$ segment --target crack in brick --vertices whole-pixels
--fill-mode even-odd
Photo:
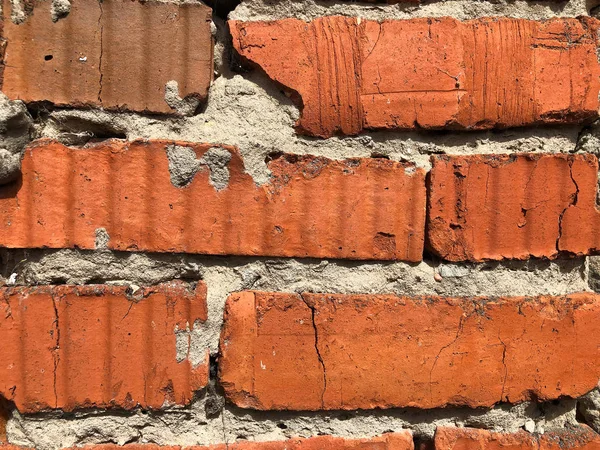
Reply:
[[[55,400],[54,408],[58,407],[57,380],[57,375],[58,365],[60,361],[59,348],[60,350],[60,326],[58,308],[58,304],[57,304],[59,300],[52,296],[51,299],[54,311],[54,329],[55,347],[51,349],[53,357],[53,388]]]
[[[101,106],[102,102],[103,78],[102,66],[103,52],[104,48],[103,41],[103,34],[104,28],[102,23],[103,13],[102,0],[99,0],[100,15],[98,20],[98,24],[100,28],[100,51],[98,68],[99,72],[99,84],[98,101]]]
[[[504,368],[504,374],[502,388],[501,392],[500,401],[501,403],[504,399],[504,396],[505,388],[507,377],[508,369],[505,362],[506,358],[507,347],[503,340],[502,340],[499,335],[498,338],[503,347],[502,359],[502,363]]]
[[[571,206],[577,206],[578,198],[580,190],[578,184],[575,179],[573,175],[573,159],[569,163],[569,173],[571,180],[575,187],[575,192],[571,200],[567,206],[562,211],[559,216],[558,226],[559,230],[558,235],[556,242],[556,252],[560,254],[560,241],[562,237],[563,230],[562,225],[564,215]]]
[[[321,406],[324,410],[325,401],[324,399],[327,388],[327,375],[325,363],[323,358],[319,349],[319,339],[318,330],[315,319],[316,307],[310,304],[306,298],[302,294],[300,297],[306,305],[311,311],[311,315],[312,325],[314,330],[315,342],[315,350],[320,364],[322,368],[323,374],[323,388],[321,396]]]
[[[464,324],[464,320],[469,317],[464,314],[459,318],[458,328],[455,336],[453,340],[449,343],[443,346],[439,351],[435,358],[431,369],[429,375],[429,382],[430,400],[433,401],[432,388],[432,374],[443,351],[455,344],[458,340],[461,332],[462,332]]]

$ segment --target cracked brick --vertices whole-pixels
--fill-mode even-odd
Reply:
[[[4,342],[0,372],[0,395],[13,402],[20,412],[27,413],[56,409],[67,411],[90,407],[131,409],[137,407],[156,409],[168,404],[187,405],[191,400],[195,391],[205,386],[208,380],[208,349],[205,362],[194,368],[189,360],[177,361],[175,329],[183,330],[207,319],[206,286],[200,281],[192,291],[186,283],[171,282],[130,292],[130,288],[101,285],[18,287],[0,289],[0,341]]]
[[[451,406],[490,407],[498,403],[517,403],[525,401],[546,401],[564,397],[578,397],[595,388],[600,377],[600,364],[597,357],[600,327],[596,318],[600,310],[600,297],[589,292],[559,297],[450,298],[446,297],[402,297],[391,295],[296,294],[246,291],[231,295],[227,301],[220,346],[219,377],[228,399],[239,407],[263,410],[345,410],[406,407],[431,408]]]
[[[596,253],[599,247],[600,216],[596,208],[596,193],[598,165],[596,157],[590,154],[565,155],[515,154],[505,155],[434,156],[429,188],[428,225],[428,244],[431,250],[442,258],[452,261],[472,261],[537,258],[555,258],[562,255],[584,255]]]
[[[72,0],[69,14],[54,23],[51,19],[51,0],[36,0],[32,2],[32,10],[20,25],[9,20],[11,8],[10,0],[4,0],[4,27],[2,36],[6,42],[4,55],[2,91],[10,98],[31,102],[48,101],[60,106],[99,106],[107,109],[159,113],[177,113],[165,100],[167,82],[176,81],[180,98],[195,98],[199,104],[206,99],[213,72],[213,56],[211,26],[211,9],[201,3],[172,4],[168,3],[121,0]]]
[[[600,67],[597,57],[597,31],[600,21],[591,18],[534,20],[502,18],[485,18],[462,22],[451,18],[417,18],[409,20],[386,20],[382,22],[346,17],[333,16],[315,19],[309,23],[293,18],[269,22],[229,21],[235,49],[247,60],[263,69],[270,78],[287,88],[303,112],[296,126],[301,133],[323,137],[339,134],[355,135],[364,130],[389,129],[480,129],[503,128],[546,123],[579,123],[598,116],[598,94],[600,90]]]

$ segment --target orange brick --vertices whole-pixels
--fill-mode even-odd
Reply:
[[[518,154],[512,155],[435,156],[430,179],[428,221],[428,240],[430,248],[442,258],[453,261],[466,261],[499,260],[504,258],[525,259],[532,257],[554,258],[562,254],[584,255],[596,252],[600,245],[600,217],[595,205],[598,165],[596,157],[590,154],[567,155]]]
[[[284,441],[259,442],[243,441],[238,441],[234,443],[205,446],[180,447],[176,446],[163,446],[147,444],[129,444],[121,446],[111,444],[87,446],[82,448],[92,450],[116,450],[120,449],[129,450],[252,450],[414,450],[412,435],[408,430],[395,433],[390,433],[376,437],[360,439],[350,439],[328,436],[320,436],[304,439],[297,438]]]
[[[6,41],[2,90],[10,99],[20,99],[27,102],[48,101],[61,106],[100,106],[107,109],[122,109],[145,112],[170,113],[175,112],[165,100],[166,83],[177,81],[180,97],[194,97],[202,100],[206,99],[213,72],[213,57],[211,28],[211,9],[199,2],[182,4],[123,0],[70,0],[71,10],[67,16],[56,21],[51,20],[51,0],[31,0],[33,9],[21,24],[14,24],[10,18],[11,11],[10,0],[4,0],[5,15],[3,37]]]
[[[545,123],[567,123],[580,122],[598,115],[600,83],[600,67],[596,56],[598,20],[587,18],[538,21],[503,18],[486,18],[463,22],[450,18],[419,18],[408,20],[388,20],[381,22],[334,16],[315,19],[309,23],[294,19],[265,22],[229,21],[235,48],[244,58],[261,67],[269,77],[288,88],[297,104],[302,106],[302,115],[297,124],[300,132],[327,138],[334,134],[357,134],[366,129],[479,129],[502,128]]]
[[[569,428],[558,431],[550,431],[541,435],[528,433],[524,431],[513,433],[498,433],[480,429],[440,427],[436,429],[435,440],[435,450],[496,450],[500,449],[509,450],[568,450],[575,449],[596,450],[600,449],[600,437],[585,425]]]
[[[113,140],[78,150],[52,141],[39,141],[27,149],[22,164],[23,176],[21,182],[0,188],[0,246],[15,248],[48,247],[94,249],[97,229],[105,229],[109,236],[108,247],[113,250],[136,251],[179,252],[226,255],[254,255],[419,261],[422,257],[426,199],[424,171],[409,164],[378,158],[352,159],[337,161],[319,157],[286,155],[272,160],[268,166],[273,176],[269,184],[258,186],[246,172],[240,154],[233,147],[221,147],[232,156],[228,164],[229,180],[227,187],[218,191],[210,182],[210,169],[204,164],[186,187],[176,187],[171,181],[166,149],[175,144],[190,148],[200,159],[213,145],[155,141],[126,142]]]
[[[430,408],[450,406],[489,407],[499,402],[545,401],[562,397],[578,397],[593,389],[600,378],[600,326],[597,317],[600,312],[600,296],[588,292],[559,297],[456,298],[438,297],[401,297],[390,295],[346,295],[246,292],[231,295],[227,302],[220,347],[220,379],[229,400],[241,407],[265,410],[345,410],[405,407]]]
[[[0,368],[0,395],[14,402],[20,412],[27,413],[56,408],[67,411],[90,407],[131,409],[137,407],[159,409],[166,403],[184,405],[190,402],[195,391],[205,386],[208,380],[208,349],[205,363],[193,368],[189,360],[177,361],[175,329],[183,330],[207,319],[206,286],[200,281],[193,293],[182,282],[173,282],[141,289],[129,295],[127,288],[102,285],[75,286],[52,286],[1,288],[0,293],[0,341],[4,343]]]

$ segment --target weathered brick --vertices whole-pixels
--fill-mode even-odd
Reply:
[[[237,150],[231,147],[220,147],[230,160],[225,167],[229,177],[227,186],[220,190],[211,184],[211,168],[197,159],[198,171],[187,185],[179,188],[171,182],[167,149],[176,144],[193,152],[200,158],[214,145],[153,141],[126,142],[113,140],[83,149],[70,148],[52,141],[39,141],[27,149],[22,164],[22,181],[0,187],[0,246],[19,248],[43,247],[60,248],[66,247],[95,248],[96,232],[102,229],[109,234],[108,249],[131,251],[186,252],[190,253],[345,258],[419,261],[422,257],[426,198],[424,171],[409,164],[378,158],[352,159],[337,161],[319,157],[286,155],[273,159],[268,166],[272,173],[271,183],[258,187],[247,173]]]
[[[593,389],[600,379],[600,326],[597,317],[600,312],[600,297],[589,292],[558,297],[465,298],[306,294],[252,292],[248,291],[231,295],[227,302],[220,348],[220,379],[229,400],[241,407],[265,410],[305,410],[360,409],[406,407],[431,408],[452,405],[475,407],[489,407],[499,402],[544,401],[561,397],[577,397]]]
[[[171,446],[164,446],[149,444],[129,444],[122,446],[110,444],[87,446],[82,448],[93,450],[116,450],[120,449],[129,450],[414,450],[411,431],[400,431],[402,432],[388,433],[377,437],[358,439],[351,439],[329,436],[317,436],[305,439],[298,438],[281,441],[256,442],[250,441],[238,441],[233,443],[204,446],[191,446],[187,447]]]
[[[316,19],[308,23],[293,18],[271,22],[229,22],[235,48],[244,57],[264,69],[268,76],[291,90],[293,99],[302,107],[302,115],[297,124],[300,131],[312,135],[326,137],[336,134],[356,134],[365,129],[409,129],[420,128],[491,129],[546,123],[563,123],[578,122],[598,116],[598,96],[600,89],[600,68],[596,54],[599,20],[587,18],[539,21],[503,18],[487,18],[461,22],[451,18],[420,18],[408,20],[388,20],[381,22],[334,16]]]
[[[205,362],[194,368],[188,359],[177,360],[176,329],[183,330],[207,319],[206,286],[200,281],[193,292],[182,282],[172,282],[131,292],[127,288],[102,285],[74,286],[50,286],[1,288],[0,293],[0,340],[3,344],[0,368],[0,394],[14,402],[19,411],[27,413],[56,408],[67,411],[90,407],[131,409],[137,406],[156,409],[166,403],[184,405],[191,401],[194,391],[206,385],[208,378],[208,349]]]
[[[465,428],[437,427],[435,435],[435,450],[496,450],[500,448],[507,450],[568,450],[575,449],[596,450],[600,449],[600,436],[584,425],[574,427],[561,429],[560,431],[548,431],[543,434],[531,434],[525,431],[520,431],[516,433],[498,433],[481,429]]]
[[[465,261],[499,260],[504,258],[525,259],[532,257],[554,258],[562,253],[582,255],[596,252],[600,247],[600,217],[596,208],[596,193],[598,165],[596,157],[590,154],[567,155],[516,154],[508,155],[434,156],[430,181],[428,219],[428,243],[432,250],[442,258],[453,261]]]
[[[165,99],[166,84],[171,81],[177,82],[180,97],[192,97],[202,100],[206,98],[213,73],[212,60],[211,9],[199,2],[182,4],[123,0],[71,0],[70,14],[54,22],[51,18],[51,0],[32,0],[22,23],[13,23],[10,17],[12,9],[10,0],[4,0],[4,26],[3,37],[6,41],[2,90],[10,99],[20,99],[27,102],[49,101],[62,106],[94,105],[109,109],[121,109],[162,113],[175,112]]]

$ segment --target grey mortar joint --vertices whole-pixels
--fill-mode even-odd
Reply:
[[[500,0],[492,2],[488,1],[450,0],[439,2],[424,2],[420,4],[409,4],[402,2],[391,4],[340,2],[333,3],[326,0],[244,0],[229,16],[230,20],[253,21],[266,21],[293,18],[308,21],[324,16],[339,15],[379,21],[397,19],[408,19],[420,17],[453,17],[460,20],[466,20],[492,16],[500,16],[536,20],[541,20],[556,17],[576,17],[582,15],[589,15],[586,0],[572,0],[567,2],[559,8],[551,2],[517,1]]]
[[[165,86],[165,93],[164,95],[165,101],[170,107],[183,116],[190,116],[194,114],[200,103],[200,98],[194,95],[189,95],[184,98],[180,98],[178,82],[174,80],[169,80]]]
[[[228,405],[218,414],[212,414],[206,403],[215,401],[214,392],[209,394],[207,389],[200,393],[190,406],[185,408],[171,407],[163,411],[142,412],[138,410],[124,415],[118,412],[104,411],[83,411],[68,415],[57,412],[22,415],[14,410],[7,426],[9,441],[14,444],[33,446],[40,450],[55,450],[76,445],[107,443],[124,444],[130,442],[150,443],[185,446],[229,442],[242,438],[251,438],[258,441],[276,441],[297,437],[309,437],[322,434],[352,438],[362,438],[376,436],[386,432],[410,429],[417,438],[432,439],[436,426],[468,426],[502,432],[516,432],[526,427],[539,433],[576,425],[576,400],[567,399],[543,404],[527,403],[512,406],[500,405],[492,409],[447,408],[431,410],[405,409],[362,411],[336,411],[306,412],[281,411],[265,412],[245,410]]]
[[[22,154],[26,146],[30,141],[33,133],[33,120],[28,112],[24,103],[20,101],[11,101],[4,94],[0,93],[0,185],[10,183],[16,180],[20,176]]]

